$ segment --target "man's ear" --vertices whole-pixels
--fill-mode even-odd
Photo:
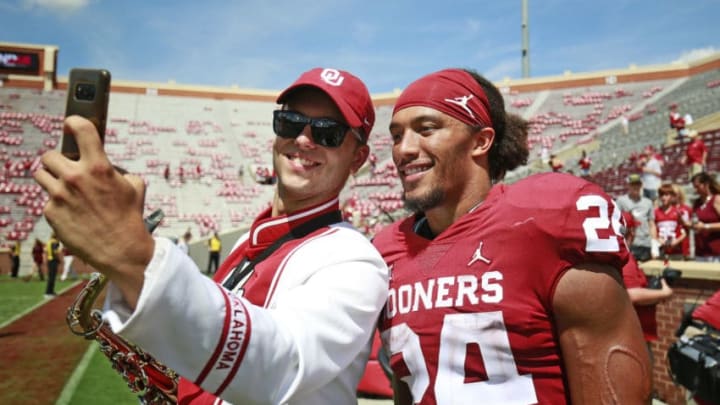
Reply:
[[[484,127],[484,128],[475,130],[472,134],[473,138],[473,145],[471,153],[472,157],[478,157],[482,155],[487,155],[494,142],[495,133],[493,127]]]
[[[353,159],[351,167],[351,173],[356,173],[360,169],[367,159],[369,155],[369,145],[364,144],[357,147],[353,156]]]

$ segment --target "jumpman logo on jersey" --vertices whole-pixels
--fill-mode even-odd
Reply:
[[[470,261],[467,265],[468,267],[472,265],[474,263],[478,261],[481,261],[489,265],[490,264],[490,260],[486,258],[482,255],[482,252],[483,242],[481,241],[478,248],[475,251]]]
[[[475,96],[471,94],[469,95],[468,95],[457,97],[451,99],[447,98],[443,101],[446,101],[457,105],[461,107],[466,110],[469,115],[474,119],[475,118],[473,113],[471,109],[467,105],[470,100]]]

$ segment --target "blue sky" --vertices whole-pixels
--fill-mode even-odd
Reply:
[[[290,84],[300,72],[318,66],[347,69],[363,79],[373,94],[404,87],[419,76],[446,67],[471,67],[493,80],[521,77],[521,0],[321,0],[305,1],[283,0],[153,0],[3,0],[0,4],[0,41],[59,45],[58,74],[64,77],[73,66],[109,68],[115,79],[164,82],[173,79],[176,83],[280,90]],[[693,0],[684,2],[659,0],[580,1],[576,0],[529,0],[531,76],[561,75],[564,71],[584,72],[672,62],[720,51],[720,0]]]

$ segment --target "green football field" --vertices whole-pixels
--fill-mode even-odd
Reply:
[[[64,315],[78,291],[83,280],[58,281],[55,286],[59,296],[49,300],[44,298],[46,283],[36,278],[32,280],[12,279],[4,273],[0,277],[0,342],[5,351],[0,362],[3,366],[0,372],[0,403],[44,404],[86,404],[111,405],[138,404],[137,398],[132,394],[119,374],[113,370],[108,360],[99,350],[97,344],[71,334],[64,319]]]

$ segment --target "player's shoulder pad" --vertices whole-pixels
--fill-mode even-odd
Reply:
[[[506,202],[510,202],[512,205],[547,209],[560,208],[569,204],[574,205],[580,195],[594,194],[610,199],[612,198],[598,185],[576,176],[564,173],[542,173],[530,176],[505,187],[504,193]]]

